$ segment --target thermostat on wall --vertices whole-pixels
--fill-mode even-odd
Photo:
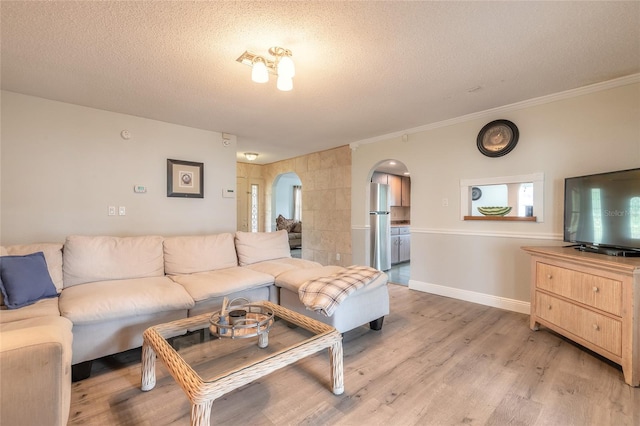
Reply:
[[[147,190],[146,186],[142,185],[134,185],[134,192],[137,193],[146,193],[147,191]]]
[[[235,196],[235,189],[224,189],[223,188],[222,193],[223,198],[234,198]]]

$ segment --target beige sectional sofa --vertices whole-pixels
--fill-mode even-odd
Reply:
[[[304,270],[321,272],[324,267],[317,262],[291,258],[286,230],[269,233],[224,233],[213,235],[169,237],[153,236],[127,237],[95,236],[69,236],[64,244],[40,244],[0,247],[0,255],[16,256],[42,252],[46,261],[46,268],[58,297],[46,297],[24,307],[8,310],[3,299],[0,311],[0,376],[1,396],[0,424],[35,424],[64,425],[68,421],[72,367],[74,379],[79,379],[89,374],[92,360],[141,346],[143,331],[152,325],[219,309],[224,297],[279,302],[278,277]],[[375,287],[384,286],[384,296],[378,297],[376,313],[388,314],[388,296],[386,290],[386,274]],[[364,306],[354,320],[361,325],[374,319]],[[354,301],[367,294],[369,290],[361,289],[354,296]],[[325,322],[332,323],[334,318],[324,318]]]

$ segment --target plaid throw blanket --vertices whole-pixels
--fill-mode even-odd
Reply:
[[[338,306],[347,296],[375,280],[382,272],[371,267],[354,265],[347,267],[344,271],[328,276],[310,280],[302,284],[298,290],[300,300],[308,309],[320,312],[326,316],[330,316],[334,313]]]

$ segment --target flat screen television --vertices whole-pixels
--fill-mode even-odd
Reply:
[[[564,241],[572,243],[579,249],[616,256],[640,256],[640,168],[568,178],[565,179],[564,207]]]

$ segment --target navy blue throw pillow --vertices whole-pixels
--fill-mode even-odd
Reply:
[[[0,289],[4,298],[4,304],[10,309],[18,308],[32,304],[41,299],[48,298],[57,297],[58,293],[49,273],[43,251],[23,256],[0,256]]]

